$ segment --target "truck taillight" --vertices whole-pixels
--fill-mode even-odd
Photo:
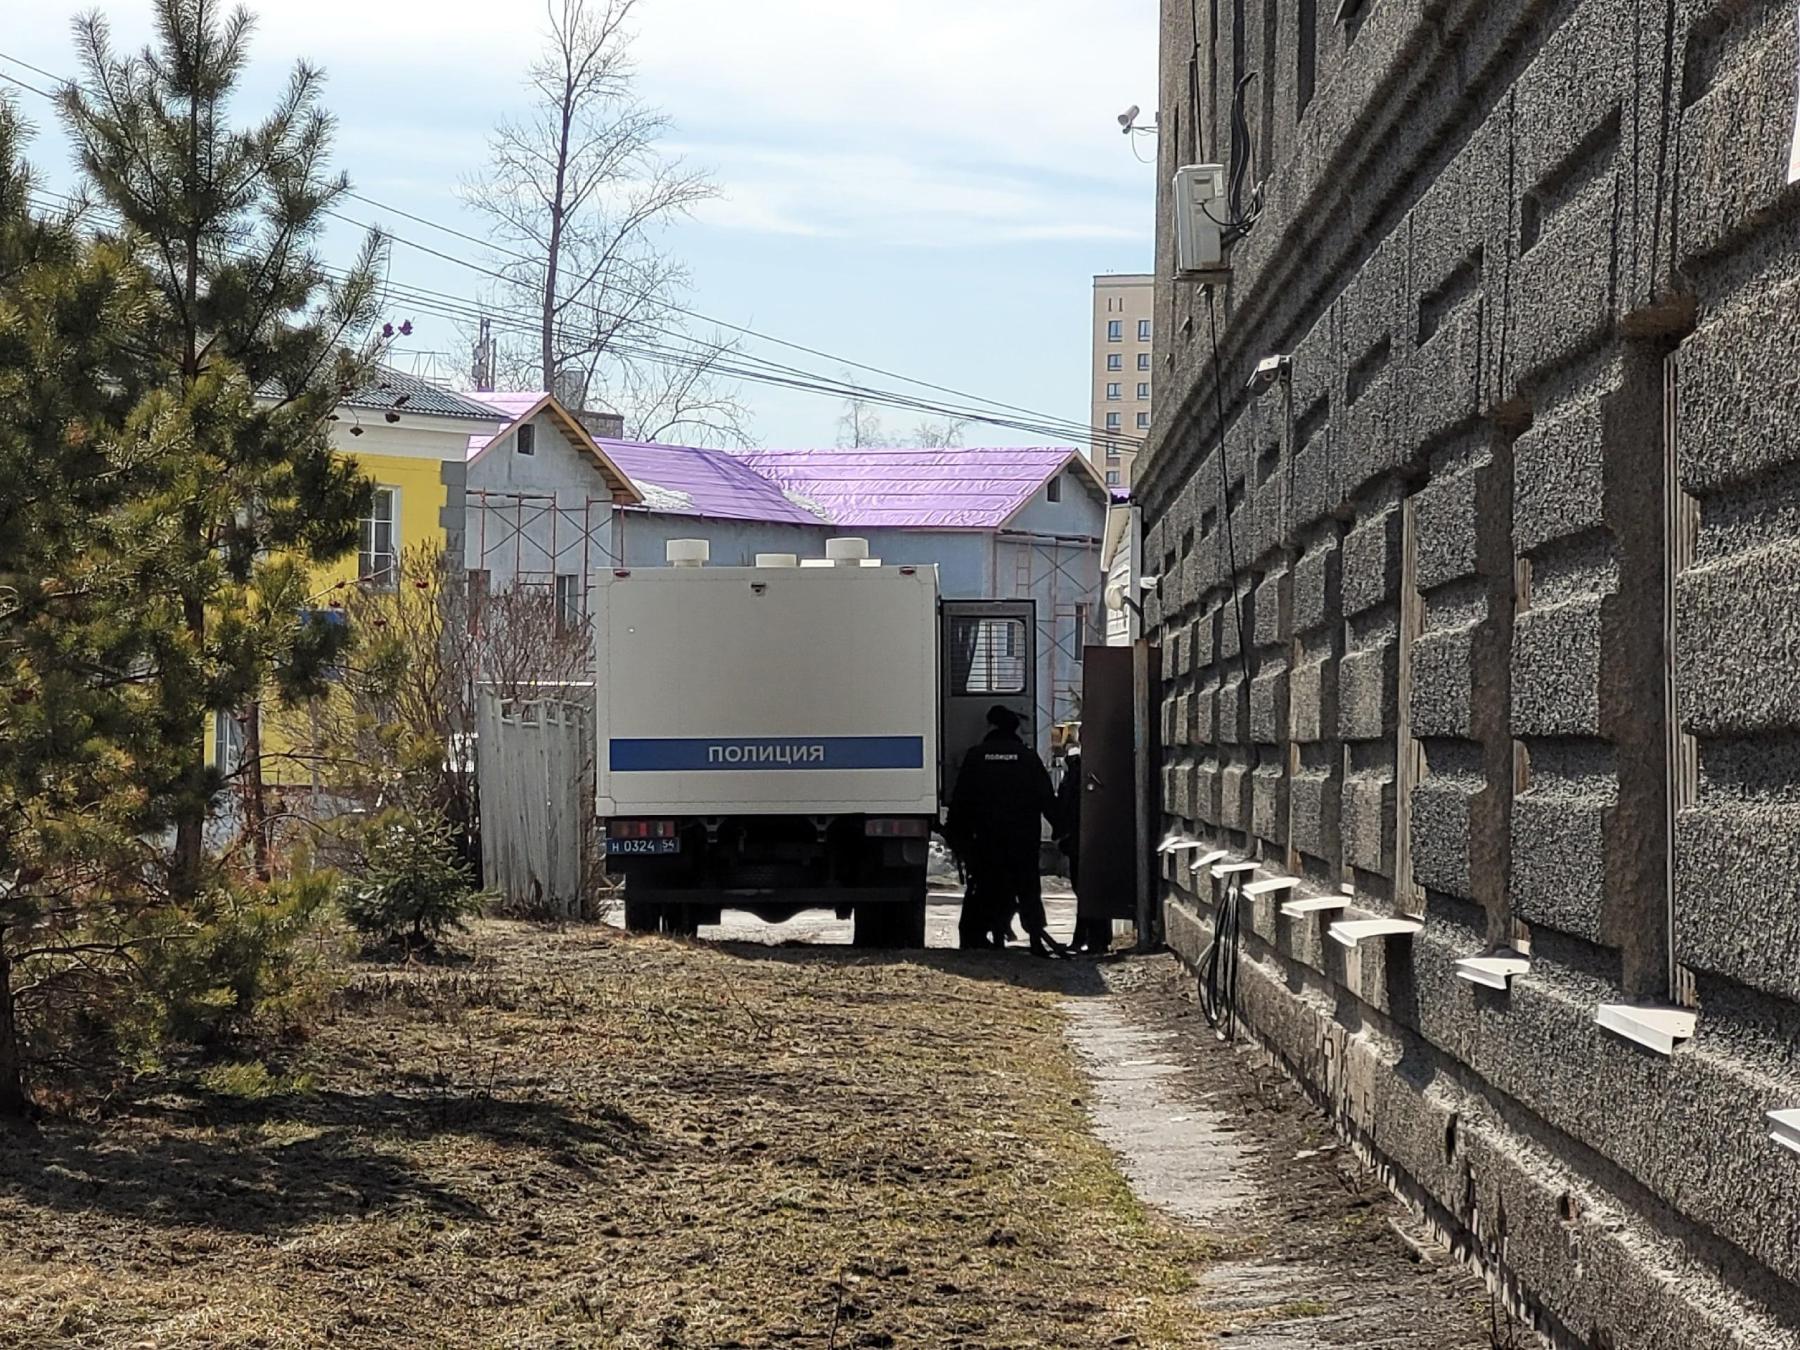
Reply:
[[[608,821],[607,832],[610,839],[629,839],[674,838],[677,832],[676,822],[672,820],[615,820]]]
[[[867,818],[865,825],[866,837],[883,838],[927,838],[929,831],[926,819],[915,817],[900,818]]]

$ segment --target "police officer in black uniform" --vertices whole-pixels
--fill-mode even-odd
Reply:
[[[1041,759],[1018,735],[1021,718],[1003,705],[996,705],[986,713],[991,730],[982,743],[970,749],[960,769],[946,823],[946,834],[972,871],[974,904],[965,903],[960,929],[964,947],[988,945],[987,935],[1009,925],[1015,906],[1037,955],[1052,956],[1066,951],[1048,934],[1039,873],[1040,817],[1057,823],[1056,795]]]

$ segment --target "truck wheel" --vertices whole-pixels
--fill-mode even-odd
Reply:
[[[682,904],[671,904],[662,906],[661,920],[663,933],[678,937],[693,937],[697,935],[699,924],[697,914],[693,906]]]
[[[645,900],[634,900],[629,897],[629,886],[628,882],[628,897],[624,903],[624,924],[627,931],[634,933],[657,933],[661,926],[661,905]]]
[[[916,902],[860,904],[855,907],[853,921],[853,945],[858,948],[894,950],[919,949],[925,946],[926,924],[926,903],[922,898]]]

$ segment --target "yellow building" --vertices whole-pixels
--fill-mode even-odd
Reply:
[[[319,606],[326,607],[336,589],[353,584],[379,588],[396,585],[398,561],[404,549],[437,542],[458,557],[463,551],[464,487],[470,437],[491,437],[505,428],[510,418],[501,410],[403,373],[379,368],[370,385],[340,403],[333,429],[333,448],[356,461],[375,484],[371,513],[362,520],[357,551],[318,573]],[[246,727],[238,715],[219,711],[206,729],[208,761],[231,772],[242,751]],[[294,773],[281,768],[282,736],[279,727],[264,726],[264,757],[275,756],[264,779],[272,784],[294,779]]]

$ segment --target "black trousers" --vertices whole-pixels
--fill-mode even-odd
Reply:
[[[1047,918],[1043,902],[1035,841],[1029,850],[1011,850],[979,857],[972,868],[971,888],[975,898],[975,915],[971,916],[969,903],[966,898],[961,930],[966,939],[973,933],[994,931],[1010,920],[1011,914],[1016,910],[1028,935],[1042,933],[1047,927]]]

